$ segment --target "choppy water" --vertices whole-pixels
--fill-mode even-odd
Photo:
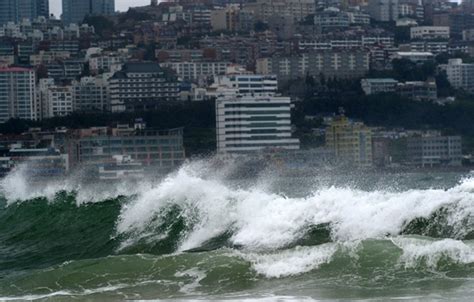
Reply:
[[[228,178],[231,169],[214,171],[204,161],[187,165],[177,172],[160,181],[136,184],[86,185],[74,178],[33,188],[18,171],[1,182],[2,199],[0,206],[0,300],[37,300],[67,301],[73,298],[102,301],[138,299],[263,300],[295,300],[357,299],[366,300],[405,299],[432,300],[436,299],[471,300],[474,295],[474,177],[455,173],[433,174],[370,174],[332,175],[322,172],[318,176],[302,178],[281,178],[265,172],[259,178],[236,181]]]

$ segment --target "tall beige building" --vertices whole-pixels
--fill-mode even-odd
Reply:
[[[342,115],[336,117],[326,129],[326,146],[333,151],[335,156],[338,160],[352,164],[359,167],[370,167],[372,164],[372,130],[361,122],[354,122]]]

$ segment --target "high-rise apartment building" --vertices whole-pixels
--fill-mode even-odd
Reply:
[[[62,20],[65,24],[76,23],[81,23],[87,15],[110,15],[114,14],[115,10],[115,0],[62,0],[63,10]]]
[[[0,25],[4,24],[8,22],[18,22],[24,19],[29,19],[31,20],[41,16],[49,17],[49,0],[0,0]]]
[[[37,118],[36,97],[35,72],[33,69],[12,67],[13,68],[0,68],[0,124],[12,118],[17,118],[33,120]]]
[[[360,167],[368,167],[372,165],[372,130],[363,124],[363,123],[350,121],[348,118],[342,115],[335,118],[326,129],[326,146],[333,152],[335,157],[340,161]]]

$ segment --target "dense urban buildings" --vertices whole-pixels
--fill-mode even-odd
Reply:
[[[461,5],[444,1],[422,2],[407,0],[329,1],[297,0],[214,1],[151,1],[149,6],[133,8],[126,12],[115,12],[115,0],[63,1],[63,13],[60,20],[48,13],[48,1],[2,0],[0,6],[0,122],[31,123],[47,125],[72,116],[86,122],[88,116],[104,116],[107,124],[98,117],[90,131],[101,133],[82,136],[72,128],[63,131],[77,140],[93,140],[95,144],[106,144],[106,140],[113,140],[115,145],[108,148],[102,163],[96,157],[103,179],[128,174],[142,175],[148,165],[137,150],[127,154],[128,135],[143,137],[129,126],[123,125],[113,117],[134,119],[143,116],[164,128],[184,127],[188,144],[198,152],[217,152],[221,154],[262,154],[270,151],[277,158],[294,158],[299,154],[322,154],[333,163],[350,164],[361,168],[405,166],[455,166],[460,161],[442,159],[437,161],[415,160],[409,148],[426,136],[426,127],[446,127],[450,133],[471,137],[468,127],[454,125],[456,121],[443,121],[434,126],[429,122],[450,115],[459,106],[465,106],[474,91],[474,38],[472,8],[467,2]],[[68,139],[63,137],[60,144],[25,140],[5,145],[3,161],[7,167],[14,149],[35,150],[63,156],[67,152],[70,167],[88,160],[67,144]],[[59,135],[55,128],[29,132],[35,138],[45,131],[45,138]],[[184,148],[180,154],[171,154],[174,168],[184,158]],[[147,151],[148,160],[158,156],[146,144],[137,146]],[[340,107],[347,107],[347,117],[333,115]],[[379,119],[377,114],[398,114],[397,118]],[[89,153],[87,143],[74,145]],[[471,153],[469,144],[464,144],[467,154]],[[421,120],[406,122],[416,116]],[[353,123],[354,116],[363,121]]]

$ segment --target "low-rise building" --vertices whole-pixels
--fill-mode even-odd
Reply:
[[[410,35],[411,39],[419,39],[426,40],[441,39],[448,40],[450,37],[450,31],[449,27],[445,26],[417,26],[415,27],[411,27],[410,30]]]
[[[395,92],[397,87],[398,82],[394,79],[390,78],[375,78],[371,79],[367,78],[369,79],[362,79],[361,81],[361,85],[362,89],[366,95],[369,95],[381,93],[386,93]]]
[[[410,42],[408,51],[413,52],[426,52],[433,53],[433,55],[437,55],[441,53],[447,53],[449,48],[448,46],[448,42],[446,41],[414,41]]]
[[[426,167],[430,167],[443,165],[452,166],[460,166],[462,162],[462,140],[460,136],[443,136],[439,134],[424,135],[412,137],[408,138],[407,145],[408,143],[408,151],[409,163],[416,166]]]
[[[433,53],[429,52],[415,52],[411,51],[409,52],[396,52],[393,57],[392,59],[406,59],[416,63],[420,63],[432,60],[434,59],[434,57]]]
[[[13,146],[8,151],[1,154],[0,161],[2,164],[2,173],[6,174],[12,170],[20,168],[23,174],[28,180],[30,184],[32,183],[55,179],[60,179],[67,175],[69,171],[69,159],[67,153],[62,153],[58,150],[53,148],[33,148],[25,147],[19,144]]]
[[[408,81],[410,82],[400,83],[396,87],[396,92],[400,95],[407,98],[414,100],[421,101],[437,101],[437,86],[435,81]]]
[[[158,130],[140,127],[131,127],[128,125],[119,125],[115,128],[99,128],[81,129],[76,131],[68,143],[71,160],[71,164],[75,166],[79,165],[97,168],[102,167],[106,164],[112,164],[116,163],[115,156],[127,156],[132,160],[136,162],[141,163],[146,173],[152,173],[166,171],[180,166],[185,161],[185,154],[183,142],[183,129]]]
[[[199,81],[199,80],[212,78],[212,77],[225,74],[227,69],[233,63],[227,62],[223,62],[203,61],[193,62],[190,61],[186,62],[170,62],[159,64],[163,67],[169,68],[175,71],[179,78],[183,80],[190,81]]]

